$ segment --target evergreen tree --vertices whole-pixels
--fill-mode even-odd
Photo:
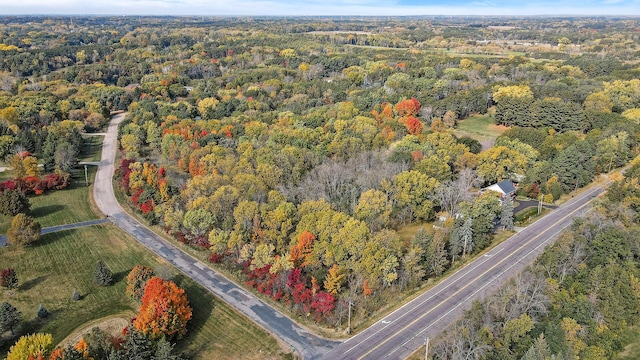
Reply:
[[[80,295],[76,289],[74,289],[74,290],[71,297],[73,301],[79,301],[80,299]]]
[[[12,335],[15,335],[14,330],[15,326],[19,324],[22,320],[22,316],[21,312],[17,310],[14,306],[6,302],[4,302],[0,307],[0,329],[3,332],[10,329]]]
[[[37,313],[38,318],[45,318],[47,317],[49,313],[47,309],[41,304],[40,303]]]
[[[178,356],[172,354],[173,349],[173,345],[163,337],[157,341],[155,353],[152,358],[154,360],[181,360],[182,358]]]
[[[27,213],[30,211],[31,205],[27,197],[21,190],[17,189],[6,189],[0,193],[0,214],[7,216],[15,216],[20,213]]]
[[[471,218],[467,218],[459,229],[460,236],[460,240],[463,245],[463,251],[462,256],[464,257],[467,253],[471,253],[473,250],[473,231],[472,227],[473,223]]]
[[[101,286],[106,286],[110,285],[113,281],[113,277],[112,273],[106,266],[104,262],[101,259],[97,264],[94,275],[94,279],[95,283]]]
[[[535,340],[535,341],[527,351],[524,355],[521,360],[547,360],[551,359],[552,355],[548,343],[547,343],[543,333]]]
[[[513,230],[514,226],[514,203],[511,197],[507,195],[503,201],[501,207],[500,219],[500,223],[504,229],[509,230]]]

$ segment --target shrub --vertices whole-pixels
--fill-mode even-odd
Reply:
[[[14,269],[12,268],[5,268],[7,269],[3,269],[0,273],[0,286],[11,289],[16,288],[18,284],[18,280],[17,275]]]
[[[76,289],[75,288],[72,294],[71,299],[75,301],[79,301],[80,299],[80,295]]]

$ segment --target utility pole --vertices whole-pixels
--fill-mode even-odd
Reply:
[[[86,186],[88,186],[88,178],[87,169],[87,165],[84,165],[85,179]]]
[[[351,300],[349,300],[348,307],[348,322],[347,333],[350,334],[351,330],[351,308],[353,304]]]
[[[429,341],[429,340],[428,336],[425,340],[425,360],[429,359],[428,358]]]
[[[541,212],[542,208],[542,204],[543,194],[540,194],[539,196],[538,213],[539,215]]]

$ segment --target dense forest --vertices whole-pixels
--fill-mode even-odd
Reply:
[[[508,178],[518,183],[518,195],[551,203],[590,183],[596,175],[622,166],[638,155],[640,136],[640,81],[638,20],[625,18],[298,18],[193,18],[6,17],[0,26],[0,157],[24,162],[24,151],[43,162],[45,172],[67,171],[75,165],[82,133],[101,130],[112,111],[125,110],[129,113],[120,128],[121,159],[116,180],[145,219],[176,239],[206,253],[212,263],[304,318],[330,328],[345,329],[349,301],[355,303],[359,321],[397,298],[399,293],[419,288],[491,245],[496,233],[514,229],[513,200],[477,190]],[[543,260],[528,276],[545,288],[543,307],[491,315],[530,330],[495,344],[500,334],[485,329],[483,305],[479,305],[469,327],[482,341],[483,354],[494,350],[497,358],[518,358],[544,332],[552,354],[592,352],[611,356],[620,348],[610,344],[594,350],[604,326],[615,332],[635,324],[638,298],[637,288],[612,316],[599,310],[601,294],[585,293],[586,284],[624,276],[636,282],[639,276],[637,243],[630,240],[637,231],[635,175],[616,183],[605,205],[618,214],[613,219],[588,218],[561,240],[562,256],[569,256],[580,245],[580,256],[599,260],[570,259],[577,268],[556,275],[557,259]],[[489,139],[459,133],[458,126],[481,117],[489,118],[497,132]],[[614,259],[617,267],[604,267],[610,256],[603,252],[610,242],[629,248]],[[589,331],[579,332],[585,347],[571,349],[566,340],[581,326]],[[575,301],[575,312],[554,309],[554,303]],[[588,313],[590,309],[603,315],[599,323]],[[568,319],[562,325],[542,319]]]

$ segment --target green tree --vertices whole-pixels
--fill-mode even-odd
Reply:
[[[540,335],[534,342],[524,355],[521,360],[550,360],[552,356],[551,351],[542,332]]]
[[[533,102],[533,94],[528,85],[520,85],[516,86],[498,87],[493,93],[493,99],[497,102],[496,111],[496,123],[509,126],[521,126],[528,127],[532,126],[531,119],[531,109]]]
[[[15,335],[14,330],[17,325],[22,321],[22,316],[21,312],[17,310],[14,306],[6,302],[4,302],[0,307],[0,330],[5,331],[10,330],[12,335]]]
[[[17,214],[12,220],[11,225],[7,233],[7,239],[9,243],[19,246],[29,245],[39,240],[40,239],[41,225],[35,221],[33,217],[23,214]]]
[[[17,189],[6,189],[0,193],[0,214],[7,216],[15,216],[20,213],[24,213],[25,214],[29,212],[31,207],[29,200],[26,196],[21,190]]]
[[[94,273],[94,282],[100,286],[110,286],[113,281],[113,276],[111,271],[107,267],[105,263],[101,259],[97,264]]]
[[[514,226],[514,203],[511,196],[506,196],[503,200],[501,205],[500,214],[500,223],[504,229],[509,230],[513,230]]]
[[[356,218],[365,222],[373,232],[384,228],[388,224],[392,209],[392,205],[385,193],[379,190],[371,189],[362,193],[355,208],[354,214]]]
[[[395,190],[394,196],[396,208],[402,220],[407,220],[412,221],[413,219],[422,220],[428,220],[434,215],[433,204],[429,197],[434,191],[439,184],[437,180],[417,171],[408,171],[398,174],[394,180]]]
[[[595,171],[595,166],[593,161],[594,149],[592,145],[586,141],[581,141],[575,143],[564,150],[553,160],[552,165],[553,172],[558,176],[558,180],[562,185],[564,191],[567,192],[583,186],[589,183],[593,178]]]

